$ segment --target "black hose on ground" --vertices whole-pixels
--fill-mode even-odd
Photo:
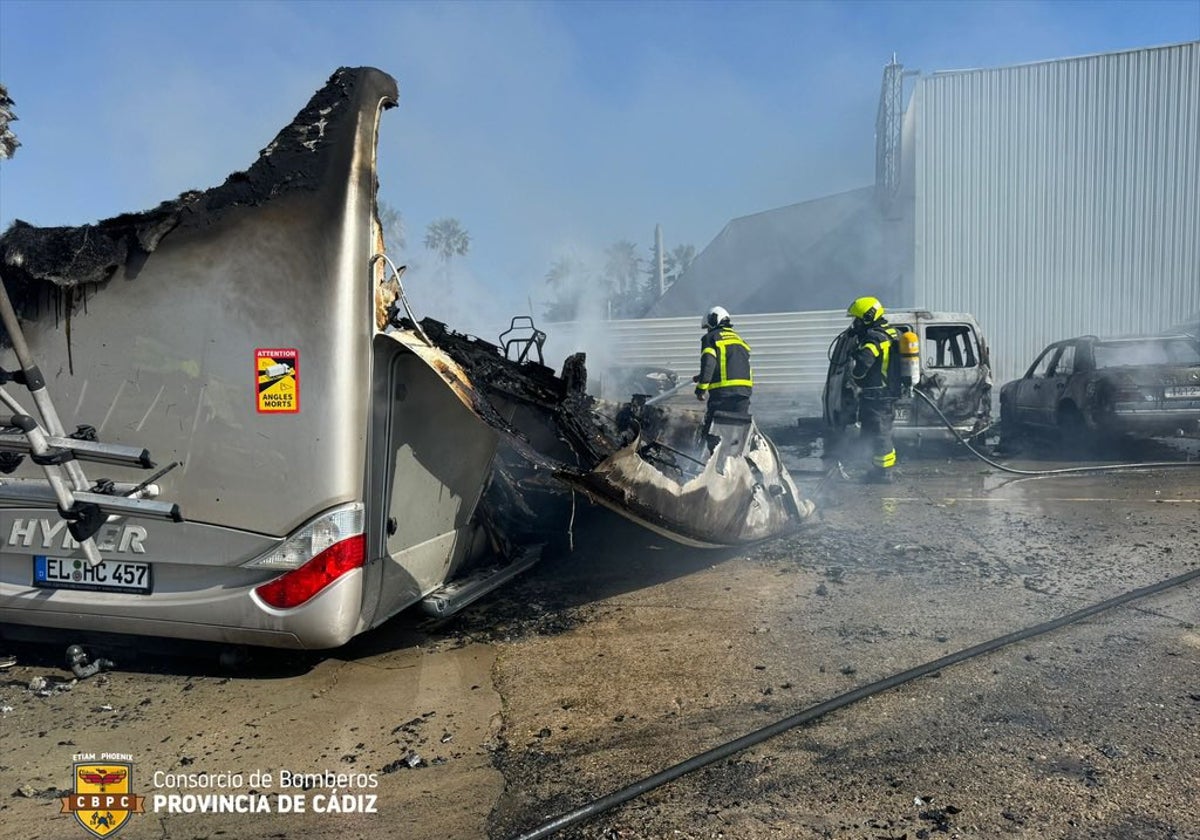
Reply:
[[[698,755],[567,813],[558,816],[519,836],[514,840],[539,840],[566,828],[597,816],[651,790],[764,741],[795,727],[808,723],[841,708],[965,661],[1049,632],[1092,616],[1098,613],[1200,578],[1200,568],[1114,597],[1055,619],[1017,631],[959,651],[850,691]]]
[[[913,389],[913,393],[917,394],[933,409],[959,442],[978,458],[996,469],[1012,474],[1028,476],[1038,476],[1116,471],[1130,469],[1166,468],[1171,467],[1200,467],[1200,461],[1143,462],[1139,463],[1101,465],[1045,470],[1025,470],[1009,467],[990,459],[975,449],[959,432],[930,397],[918,389]]]

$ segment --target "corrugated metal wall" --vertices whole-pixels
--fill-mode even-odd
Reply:
[[[849,323],[844,310],[742,315],[734,318],[734,327],[752,348],[752,365],[755,383],[752,405],[755,416],[776,421],[792,421],[799,416],[820,416],[821,394],[828,367],[827,351],[831,342]],[[544,328],[548,335],[545,350],[547,360],[557,366],[567,354],[580,350],[586,351],[591,391],[603,397],[628,399],[628,394],[611,393],[605,384],[608,366],[662,366],[676,371],[683,383],[699,371],[701,329],[698,317],[680,317],[549,324]],[[685,388],[680,401],[694,401],[690,388]]]
[[[1116,334],[1162,330],[1200,308],[1200,42],[997,69],[938,74],[919,80],[910,108],[916,108],[914,303],[935,309],[973,312],[991,339],[997,385],[1022,374],[1037,352],[1051,340],[1081,334]]]
[[[734,318],[734,327],[752,348],[751,360],[755,384],[751,407],[756,417],[775,423],[793,423],[797,417],[818,417],[822,415],[821,396],[828,368],[828,351],[833,339],[851,323],[844,310],[741,315]],[[630,394],[617,388],[610,369],[615,366],[629,367],[656,366],[674,370],[683,384],[699,371],[701,329],[698,317],[682,317],[547,324],[544,328],[548,336],[544,349],[547,363],[559,369],[565,356],[578,351],[586,351],[590,393],[608,399],[628,400]],[[917,323],[918,315],[911,310],[888,310],[887,316],[893,324]],[[674,403],[695,404],[691,388],[684,388]],[[923,341],[922,353],[931,352],[931,345]]]

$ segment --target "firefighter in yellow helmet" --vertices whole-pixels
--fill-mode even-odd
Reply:
[[[705,332],[701,340],[701,373],[693,379],[696,383],[695,394],[698,400],[708,400],[703,429],[703,435],[711,450],[715,448],[715,441],[708,436],[715,411],[721,411],[749,415],[753,383],[750,362],[750,346],[733,330],[730,315],[723,307],[715,306],[702,318],[701,325]]]
[[[893,477],[892,470],[897,460],[892,435],[895,414],[895,402],[900,393],[900,362],[897,349],[899,331],[886,322],[883,305],[875,297],[860,297],[850,304],[846,314],[853,318],[852,330],[857,345],[850,355],[853,362],[851,378],[859,390],[859,417],[862,437],[870,441],[872,452],[872,466],[865,480],[880,483],[890,483]]]

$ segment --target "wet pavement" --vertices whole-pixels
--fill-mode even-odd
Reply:
[[[902,451],[899,481],[885,488],[825,478],[831,466],[807,442],[777,435],[798,484],[819,494],[820,516],[801,533],[741,551],[708,552],[676,546],[596,509],[579,516],[572,554],[554,557],[441,627],[405,615],[337,652],[309,658],[257,651],[247,662],[218,664],[216,648],[144,645],[133,650],[72,638],[117,661],[117,670],[72,684],[59,646],[4,643],[21,661],[0,673],[0,836],[31,838],[90,836],[58,802],[71,788],[73,755],[110,752],[132,756],[135,794],[147,796],[146,809],[121,828],[123,837],[295,837],[506,838],[691,756],[874,680],[1200,566],[1200,468],[1029,478],[1005,475],[946,446]],[[877,695],[678,780],[559,836],[580,838],[1200,838],[1200,581],[1195,581]],[[271,813],[165,813],[168,794],[252,794],[267,799]],[[1077,466],[1034,450],[1008,462],[1025,469]],[[1177,449],[1158,447],[1114,454],[1138,460],[1178,457]],[[309,788],[280,786],[281,771],[319,776]],[[278,813],[299,792],[305,795],[305,813]],[[329,794],[349,808],[373,813],[328,812]],[[254,771],[272,773],[272,785],[250,783]],[[208,787],[183,787],[205,772]]]

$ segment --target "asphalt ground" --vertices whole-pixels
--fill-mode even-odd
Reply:
[[[876,679],[1200,566],[1200,468],[1029,479],[1003,475],[947,446],[902,449],[897,483],[878,487],[826,476],[831,466],[806,440],[776,435],[802,489],[819,492],[819,515],[799,533],[742,551],[702,551],[676,546],[597,509],[580,512],[573,546],[441,626],[409,614],[337,651],[311,657],[256,651],[241,659],[215,647],[85,638],[3,642],[19,662],[0,674],[0,838],[90,837],[58,799],[70,792],[74,754],[112,752],[132,756],[135,792],[148,800],[120,829],[122,837],[508,838],[686,758]],[[850,706],[656,790],[559,836],[619,838],[1200,838],[1200,582],[1194,582],[951,668]],[[271,813],[169,813],[154,796],[252,793],[268,800]],[[61,660],[70,640],[117,661],[116,671],[73,683]],[[281,787],[280,772],[347,775],[342,786]],[[361,809],[373,795],[373,813],[316,812],[313,797],[332,793]],[[1017,454],[1014,466],[1037,469],[1071,466],[1050,449]],[[179,776],[240,772],[240,785],[180,786]],[[1172,455],[1157,447],[1106,454],[1140,461]],[[278,813],[299,794],[306,796],[304,813]]]

